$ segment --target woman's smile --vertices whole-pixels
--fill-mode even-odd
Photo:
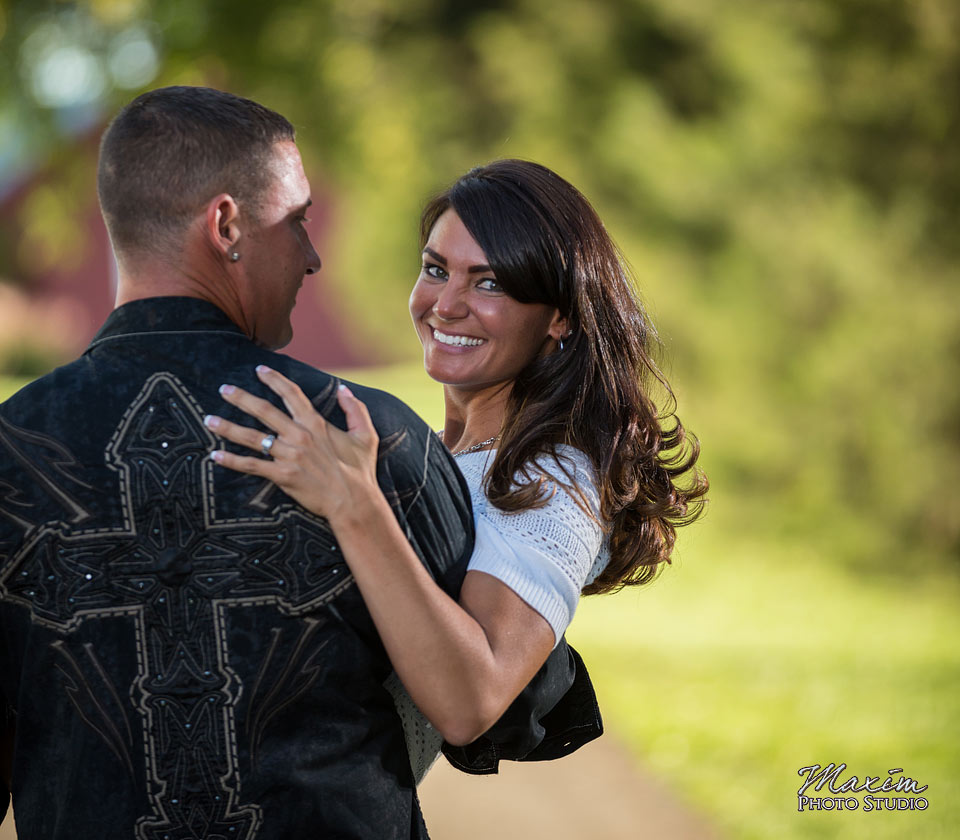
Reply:
[[[432,334],[434,340],[445,346],[453,348],[463,348],[476,347],[486,343],[485,339],[462,335],[446,333],[434,327]]]

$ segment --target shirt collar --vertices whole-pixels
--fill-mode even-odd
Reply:
[[[133,334],[151,333],[216,332],[245,335],[242,329],[232,322],[228,316],[214,304],[200,298],[175,296],[140,299],[129,302],[113,310],[88,347],[88,352],[102,342],[110,339]]]

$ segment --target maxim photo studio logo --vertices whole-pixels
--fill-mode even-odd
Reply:
[[[845,763],[830,763],[823,767],[817,764],[798,769],[798,775],[805,778],[798,791],[798,812],[835,810],[892,811],[927,810],[929,800],[919,795],[928,789],[928,785],[921,785],[915,780],[901,775],[903,768],[888,769],[886,776],[866,776],[861,779],[851,774],[843,777],[847,767]],[[810,795],[820,793],[826,794],[821,796]]]

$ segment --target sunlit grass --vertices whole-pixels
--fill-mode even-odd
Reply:
[[[715,511],[683,538],[678,562],[651,586],[611,596],[584,600],[569,635],[590,666],[609,731],[628,744],[638,758],[719,825],[732,840],[805,840],[816,838],[887,840],[908,837],[951,839],[960,820],[960,806],[952,792],[960,771],[957,742],[960,731],[960,588],[955,580],[941,575],[911,582],[852,576],[835,568],[827,557],[810,556],[803,546],[754,541],[724,525],[723,506],[737,504],[717,490],[712,494]],[[798,769],[807,765],[846,762],[849,774],[884,776],[892,767],[928,786],[926,812],[807,812],[797,812]],[[392,392],[406,401],[436,428],[442,423],[442,392],[417,365],[340,372],[345,378]],[[0,378],[0,398],[25,383]]]
[[[956,742],[960,720],[959,588],[950,580],[913,585],[882,584],[848,576],[788,551],[719,539],[715,544],[702,538],[684,552],[684,562],[645,591],[584,600],[570,635],[591,668],[610,730],[627,741],[637,756],[720,823],[730,838],[948,838],[960,823],[960,809],[951,791],[960,770]],[[846,762],[847,774],[883,776],[893,767],[929,786],[927,812],[885,813],[797,812],[800,767]],[[712,533],[705,523],[698,539]]]

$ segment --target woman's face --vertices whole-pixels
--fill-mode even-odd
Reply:
[[[552,351],[555,340],[563,334],[565,323],[557,309],[547,304],[518,302],[500,288],[483,251],[453,210],[449,209],[440,216],[432,229],[422,255],[423,266],[410,297],[410,312],[424,350],[424,368],[432,378],[447,385],[469,390],[478,390],[512,381],[535,356]]]

